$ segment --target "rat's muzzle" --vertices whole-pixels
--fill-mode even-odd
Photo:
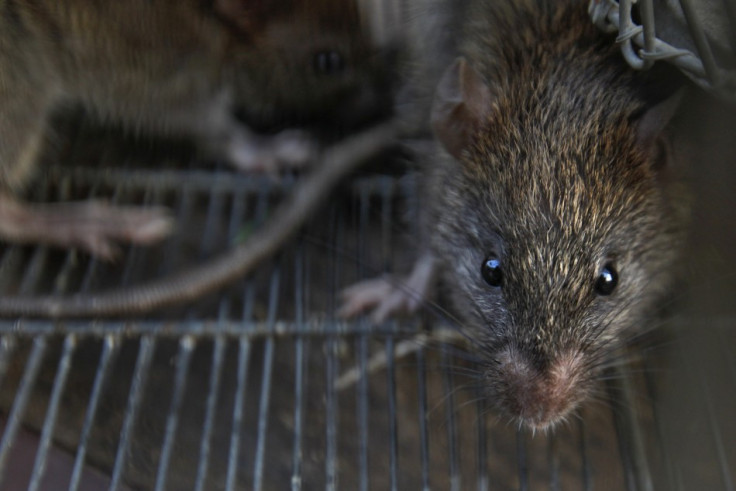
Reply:
[[[587,392],[586,386],[589,378],[584,376],[584,365],[581,353],[577,351],[564,353],[543,364],[533,362],[528,355],[509,345],[497,354],[494,364],[486,370],[485,377],[488,382],[492,400],[499,408],[510,416],[520,421],[525,425],[537,429],[545,429],[563,420],[579,403]]]

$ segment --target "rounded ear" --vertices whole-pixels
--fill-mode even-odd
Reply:
[[[252,35],[262,29],[268,20],[274,13],[286,10],[289,6],[289,2],[285,0],[277,2],[270,2],[266,0],[214,0],[213,7],[216,14],[228,24],[232,26],[242,34],[246,36]]]
[[[491,110],[492,98],[491,91],[480,75],[462,56],[456,60],[444,73],[437,88],[431,114],[431,124],[436,136],[451,155],[458,158],[463,150],[469,143],[472,135],[487,117]]]
[[[670,143],[663,133],[664,130],[676,113],[684,94],[684,89],[681,89],[663,101],[645,111],[636,122],[636,143],[650,158],[654,170],[662,177],[668,174],[672,155]]]
[[[637,143],[640,147],[648,151],[659,144],[663,131],[676,113],[684,94],[684,89],[680,89],[674,94],[663,101],[645,111],[636,123]]]

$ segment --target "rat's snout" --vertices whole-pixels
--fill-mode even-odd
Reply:
[[[491,396],[499,407],[509,415],[519,420],[529,427],[540,429],[544,429],[560,421],[576,407],[585,394],[582,355],[577,351],[562,354],[542,364],[533,362],[529,356],[515,348],[508,346],[496,356],[497,363],[486,372],[486,378],[490,382]]]

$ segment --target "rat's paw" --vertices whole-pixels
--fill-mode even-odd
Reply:
[[[100,201],[31,205],[13,200],[1,202],[6,206],[0,207],[0,236],[8,241],[24,243],[42,243],[59,247],[79,248],[104,260],[113,260],[119,253],[118,243],[150,244],[158,241],[169,235],[173,227],[173,222],[168,211],[161,207],[142,208],[130,206],[116,206]]]
[[[361,282],[351,286],[341,292],[342,303],[337,315],[343,318],[350,318],[367,311],[371,310],[371,320],[377,324],[383,322],[390,317],[402,314],[410,314],[415,313],[423,302],[423,296],[412,290],[402,283],[391,277],[384,277]]]
[[[91,254],[107,260],[114,259],[118,254],[117,242],[144,245],[148,245],[159,241],[169,235],[173,228],[173,221],[166,209],[161,207],[143,208],[128,206],[113,206],[103,202],[92,201],[88,203],[82,203],[77,205],[85,211],[72,219],[76,222],[72,226],[76,244]]]
[[[235,168],[248,172],[260,172],[275,174],[287,169],[301,168],[313,159],[317,152],[317,145],[313,139],[308,133],[297,130],[288,130],[270,137],[260,137],[244,132],[233,138],[229,147],[227,157]]]
[[[269,145],[273,150],[277,157],[278,161],[288,168],[299,168],[304,166],[310,162],[316,155],[318,148],[314,138],[306,132],[298,130],[286,130],[276,135],[270,139]]]

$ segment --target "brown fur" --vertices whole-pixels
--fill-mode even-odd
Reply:
[[[33,170],[49,113],[61,105],[80,102],[92,113],[104,119],[120,120],[125,126],[193,136],[215,151],[223,152],[233,134],[243,129],[230,114],[241,108],[250,122],[259,126],[279,125],[282,121],[327,117],[343,122],[380,103],[378,91],[380,73],[368,39],[363,33],[355,2],[338,0],[293,1],[274,8],[272,3],[237,0],[132,0],[128,1],[76,0],[0,0],[0,188],[16,189],[26,183]],[[321,76],[313,71],[313,54],[320,50],[334,50],[344,55],[348,69],[337,77]]]
[[[585,1],[546,2],[529,0],[509,1],[476,0],[473,4],[459,50],[486,82],[492,93],[492,101],[457,161],[445,155],[432,166],[429,189],[432,206],[429,235],[448,288],[470,335],[478,340],[478,352],[488,365],[485,372],[490,398],[509,415],[537,428],[555,424],[588,396],[604,358],[633,332],[644,330],[672,280],[677,246],[682,240],[683,218],[679,187],[668,177],[655,139],[641,139],[643,114],[667,93],[658,93],[653,74],[636,73],[626,65],[611,38],[598,32],[587,17]],[[597,295],[593,288],[600,269],[612,260],[621,280],[611,296]],[[481,276],[481,264],[491,252],[501,258],[504,280],[501,288],[489,287]]]

